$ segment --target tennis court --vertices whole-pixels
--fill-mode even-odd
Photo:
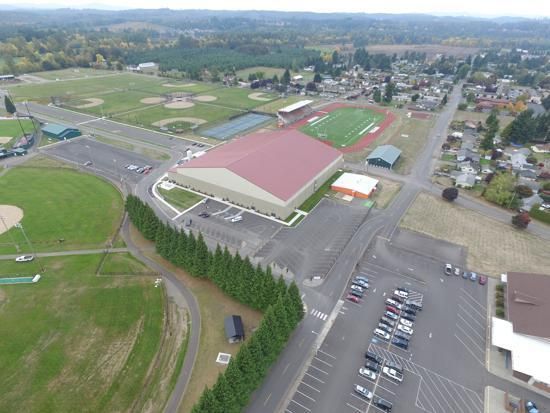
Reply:
[[[25,277],[16,277],[0,278],[0,284],[5,285],[18,284],[35,283],[39,281],[41,277],[38,273],[37,275],[33,276]]]
[[[271,116],[254,113],[249,113],[233,119],[220,125],[201,131],[201,135],[221,140],[227,140],[238,134],[245,132],[262,124],[266,123],[274,119]]]

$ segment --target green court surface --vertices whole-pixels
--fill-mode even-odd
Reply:
[[[346,107],[337,109],[327,114],[321,115],[300,128],[301,131],[313,137],[323,140],[331,141],[335,147],[346,147],[354,144],[362,137],[366,134],[373,131],[384,118],[383,114],[364,108],[358,108]]]

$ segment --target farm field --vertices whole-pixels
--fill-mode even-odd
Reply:
[[[512,271],[543,273],[550,267],[550,257],[547,242],[529,233],[516,229],[510,225],[496,221],[470,210],[461,207],[432,196],[421,193],[411,206],[401,222],[402,227],[464,246],[468,252],[467,259],[468,269],[488,275],[497,276],[503,272]]]
[[[384,119],[384,115],[369,109],[363,108],[358,108],[347,107],[337,109],[301,127],[301,131],[315,138],[325,140],[332,142],[335,147],[346,147],[354,144],[370,131],[372,131]]]
[[[153,411],[161,411],[169,392],[168,385],[161,386],[159,378],[148,372],[160,349],[164,315],[164,296],[162,288],[153,288],[151,278],[142,276],[110,277],[98,277],[95,273],[101,255],[86,255],[81,256],[41,258],[40,263],[46,268],[37,284],[9,285],[0,287],[0,333],[3,338],[0,342],[0,382],[4,388],[0,402],[0,412],[29,411],[71,412],[80,411],[141,411],[147,404]],[[4,261],[0,261],[0,275],[4,277],[20,273],[36,274],[39,269],[36,261],[26,264]],[[179,347],[167,349],[178,355]],[[170,368],[166,374],[174,373]]]
[[[26,233],[36,251],[52,251],[103,248],[113,235],[120,222],[122,216],[123,204],[120,194],[112,185],[94,176],[67,169],[53,169],[22,166],[12,169],[0,177],[0,191],[3,204],[14,205],[22,209],[24,214],[22,223]],[[0,236],[0,254],[13,254],[21,252],[29,252],[29,248],[20,230],[14,227]]]

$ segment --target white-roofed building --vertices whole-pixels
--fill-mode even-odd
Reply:
[[[302,100],[288,106],[282,108],[278,110],[277,114],[279,123],[280,126],[288,125],[297,121],[312,113],[313,110],[310,105],[313,103],[313,100]]]
[[[369,176],[351,173],[344,173],[331,185],[331,189],[337,192],[343,193],[354,197],[367,199],[375,190],[379,181]]]

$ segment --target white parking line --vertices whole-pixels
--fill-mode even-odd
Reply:
[[[470,316],[471,320],[479,326],[485,331],[486,327],[475,318]],[[460,313],[457,313],[457,316],[468,325],[470,324]],[[469,315],[468,313],[464,311],[465,315]],[[457,306],[462,309],[460,305]]]
[[[462,327],[457,324],[455,327],[461,332],[462,332],[465,337],[468,339],[483,355],[485,350],[471,337],[470,336]]]
[[[447,411],[451,411],[453,410],[449,410],[443,407],[439,399],[436,395],[432,390],[431,386],[427,385],[429,384],[427,382],[426,389],[432,396],[433,401],[439,405],[439,411],[445,412]],[[443,398],[446,403],[450,406],[446,401],[441,393],[442,392],[439,392]],[[429,376],[429,374],[428,373],[425,377],[431,380]],[[434,387],[437,389],[437,386]]]
[[[377,387],[380,388],[393,395],[395,395],[395,392],[392,391],[384,387],[379,384],[378,383]]]
[[[430,411],[429,409],[429,413],[433,413],[439,410],[435,409],[429,397],[428,398],[422,387],[423,384],[421,379],[421,382],[419,386],[419,393],[421,392],[426,402],[430,405],[431,409]]]
[[[383,376],[380,376],[380,378],[385,380],[385,382],[387,382],[397,387],[398,385],[399,387],[399,383],[398,383]]]
[[[456,327],[460,326],[465,329],[467,328],[468,331],[470,331],[476,335],[483,344],[485,344],[485,336],[480,334],[472,325],[465,320],[462,320],[465,322],[461,323],[458,322],[454,325],[458,326]]]
[[[475,298],[463,288],[461,288],[461,291],[467,295],[468,295],[469,298],[481,307],[482,310],[485,311],[487,310],[486,306],[482,304]]]
[[[320,359],[316,356],[314,356],[314,360],[315,359],[325,364],[329,367],[333,367],[333,365],[330,365],[332,364],[326,362],[321,359]]]
[[[308,399],[309,399],[314,402],[316,402],[316,400],[307,395],[302,392],[298,390],[295,391],[300,394]]]
[[[287,412],[291,413],[295,413],[287,407],[285,410],[285,413]]]
[[[291,399],[291,403],[292,402],[296,404],[304,409],[309,412],[311,412],[311,410],[301,404],[297,402],[293,399]]]
[[[321,391],[312,386],[302,381],[299,383],[303,384],[308,387],[315,391],[317,391],[319,394],[320,392]]]
[[[327,375],[329,375],[329,373],[322,370],[318,368],[311,364],[310,363],[310,367],[311,367]]]
[[[466,413],[462,408],[460,403],[457,402],[457,401],[450,392],[447,388],[445,384],[440,378],[436,376],[437,380],[439,381],[440,385],[450,397],[456,406],[462,413]]]
[[[346,402],[346,405],[350,407],[356,411],[357,412],[363,413],[363,410],[358,408],[354,406],[349,403]]]
[[[336,360],[336,357],[333,356],[327,353],[322,350],[319,349],[318,352],[322,353],[335,360]]]
[[[486,312],[485,314],[481,312],[468,301],[463,297],[465,296],[461,296],[462,301],[466,304],[475,312],[481,317],[484,319],[486,318]]]
[[[359,400],[365,403],[369,403],[367,402],[369,401],[361,397],[354,393],[350,393],[350,395]]]
[[[323,384],[325,384],[325,382],[312,375],[307,372],[304,374]]]

